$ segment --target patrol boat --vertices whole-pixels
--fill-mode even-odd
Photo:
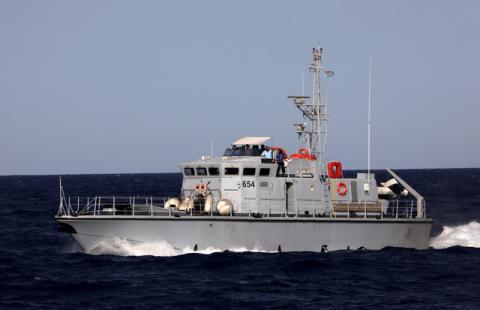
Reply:
[[[301,113],[304,121],[294,125],[298,140],[299,150],[289,156],[284,149],[277,147],[267,147],[270,137],[244,137],[235,141],[225,151],[222,157],[205,156],[198,160],[181,164],[183,179],[180,197],[66,197],[60,180],[60,202],[56,220],[63,231],[70,233],[79,245],[88,252],[100,244],[118,239],[134,242],[169,242],[174,248],[199,250],[211,248],[222,250],[241,248],[248,250],[279,251],[317,251],[365,249],[377,250],[388,246],[424,249],[428,247],[432,221],[426,214],[426,206],[424,198],[390,169],[391,179],[377,185],[374,173],[358,173],[356,178],[344,178],[341,161],[326,161],[325,150],[327,131],[327,103],[321,95],[320,80],[334,74],[322,64],[322,49],[314,47],[312,61],[308,69],[313,73],[313,97],[299,96],[289,97]],[[406,195],[413,195],[414,199],[408,201]]]

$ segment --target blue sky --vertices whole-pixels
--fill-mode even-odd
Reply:
[[[307,68],[312,47],[319,45],[324,48],[326,64],[337,73],[329,83],[329,110],[330,116],[327,152],[330,159],[342,160],[346,169],[366,169],[368,70],[368,56],[371,50],[373,57],[373,106],[372,167],[377,168],[419,168],[480,167],[479,115],[480,29],[480,4],[475,1],[10,1],[2,0],[0,4],[0,174],[35,174],[165,172],[178,171],[178,164],[210,153],[210,140],[214,140],[216,155],[238,137],[252,135],[274,137],[274,143],[294,152],[296,137],[291,124],[300,121],[300,115],[285,97],[301,93],[302,73],[306,78],[306,92],[311,93],[310,78]]]

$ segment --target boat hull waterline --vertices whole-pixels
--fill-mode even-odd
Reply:
[[[85,252],[89,252],[103,243],[121,239],[133,242],[167,242],[177,249],[193,248],[200,251],[210,248],[225,250],[240,248],[250,251],[325,251],[365,249],[372,250],[379,250],[388,246],[419,249],[428,249],[432,220],[407,219],[403,220],[376,219],[294,218],[295,219],[275,218],[262,219],[213,217],[206,219],[191,217],[174,218],[170,217],[105,217],[63,217],[57,219],[57,221],[72,230],[72,236]]]

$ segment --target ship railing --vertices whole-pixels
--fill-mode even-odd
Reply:
[[[383,203],[360,201],[356,202],[348,201],[332,201],[330,207],[319,200],[312,200],[311,205],[305,204],[301,206],[295,205],[290,210],[280,206],[274,207],[268,202],[264,209],[260,211],[256,207],[256,200],[246,200],[242,209],[247,211],[241,213],[232,211],[226,216],[271,217],[326,217],[352,219],[359,218],[396,219],[417,218],[417,208],[416,201],[410,200],[393,200]],[[214,199],[210,212],[204,212],[204,205],[194,205],[193,209],[181,211],[174,208],[165,208],[165,202],[172,197],[136,196],[129,197],[123,196],[97,196],[93,197],[62,197],[62,202],[59,211],[59,215],[76,216],[173,216],[216,216],[215,207],[219,199]],[[426,211],[422,214],[426,218]]]
[[[267,204],[267,211],[260,214],[249,212],[249,214],[255,214],[256,217],[276,217],[323,218],[328,217],[333,218],[356,219],[360,218],[391,219],[410,219],[417,218],[417,204],[415,200],[395,200],[382,202],[356,201],[333,201],[330,203],[320,200],[311,200],[310,204],[305,200],[300,206],[297,201],[294,205],[290,205],[287,211],[286,205],[282,208],[272,208],[270,204]],[[422,218],[426,218],[426,212],[424,212]]]
[[[388,202],[388,206],[385,213],[385,217],[392,218],[417,218],[417,201],[413,200],[393,200]],[[424,209],[422,218],[426,218],[426,209]]]
[[[183,211],[164,206],[170,198],[177,198],[180,200],[183,198],[177,197],[132,196],[102,196],[88,197],[72,196],[68,197],[62,196],[58,215],[75,216],[153,216],[157,215],[166,216],[183,216],[188,215],[192,216],[199,215],[214,215],[213,207],[210,212],[199,211],[204,209],[204,203],[196,203],[193,207]],[[214,199],[212,205],[215,207],[219,199]],[[235,214],[232,210],[229,215],[233,216]]]
[[[94,197],[63,197],[63,205],[59,210],[59,215],[69,215],[73,216],[84,215],[91,215],[95,216],[104,215],[148,215],[163,214],[169,211],[164,208],[165,202],[168,198],[164,197],[159,197],[149,196],[145,197],[139,196],[133,196],[129,197],[125,196],[96,196]]]
[[[400,219],[408,219],[417,218],[417,202],[414,200],[391,200],[389,201],[379,202],[355,201],[357,202],[349,201],[332,201],[332,209],[330,213],[333,217],[356,218],[362,217],[365,218],[373,217],[377,218]],[[426,218],[426,210],[424,210],[422,218]]]

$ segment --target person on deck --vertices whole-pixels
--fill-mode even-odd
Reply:
[[[248,144],[246,144],[245,147],[244,155],[249,156],[253,155],[252,149],[250,145]]]
[[[270,146],[266,146],[264,151],[261,154],[261,156],[268,159],[272,159],[273,158],[272,151],[269,147]]]
[[[281,151],[283,150],[279,150],[277,151],[276,160],[278,165],[277,170],[277,176],[284,176],[285,172],[285,163],[284,165],[285,154]]]

